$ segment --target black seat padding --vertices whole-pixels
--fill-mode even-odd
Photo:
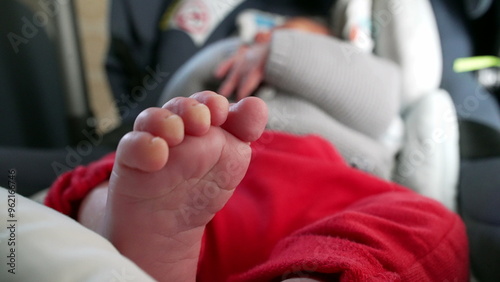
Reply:
[[[57,49],[46,33],[44,28],[37,25],[33,20],[33,12],[18,1],[12,0],[0,1],[0,96],[1,100],[0,107],[0,127],[3,131],[0,135],[0,146],[51,148],[68,145],[69,139],[64,89],[59,62],[57,58]]]
[[[500,281],[500,207],[499,203],[500,195],[500,157],[494,158],[482,158],[471,160],[462,160],[461,164],[459,193],[460,197],[459,203],[461,215],[467,227],[471,260],[471,265],[474,275],[481,281]]]
[[[500,109],[495,97],[480,85],[473,73],[457,73],[453,71],[453,63],[458,58],[475,56],[477,51],[476,36],[472,31],[472,24],[463,1],[447,0],[430,0],[436,16],[443,53],[443,77],[441,87],[449,92],[456,107],[459,121],[461,156],[460,175],[458,191],[458,201],[459,211],[466,224],[469,241],[471,266],[474,276],[480,281],[500,281],[500,206],[498,202],[500,198],[500,156],[499,152]]]
[[[500,131],[491,127],[474,121],[464,120],[459,121],[460,143],[460,154],[462,159],[470,159],[485,158],[500,157]]]

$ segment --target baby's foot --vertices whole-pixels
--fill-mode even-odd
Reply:
[[[123,138],[118,146],[115,164],[110,181],[105,223],[104,233],[120,252],[135,262],[156,279],[167,281],[195,281],[196,271],[204,227],[226,203],[246,172],[250,160],[251,152],[248,142],[254,141],[262,134],[267,118],[266,106],[261,100],[251,97],[229,107],[227,99],[212,92],[196,93],[189,98],[175,98],[160,108],[151,108],[140,114],[135,123],[134,130]]]

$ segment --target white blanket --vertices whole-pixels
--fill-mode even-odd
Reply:
[[[18,281],[22,282],[31,281],[46,282],[63,281],[155,281],[132,262],[120,254],[106,239],[84,227],[77,222],[49,208],[16,194],[9,202],[9,190],[0,187],[0,281]],[[9,207],[15,209],[9,211]],[[10,213],[15,217],[9,217]]]

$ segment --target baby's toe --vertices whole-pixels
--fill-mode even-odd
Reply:
[[[137,118],[134,125],[134,130],[139,131],[148,132],[154,136],[160,137],[166,141],[169,146],[175,146],[181,143],[184,138],[184,124],[181,117],[165,109],[157,108],[149,108],[140,113],[140,114]]]
[[[252,142],[258,139],[262,134],[266,125],[268,117],[267,107],[263,100],[255,97],[247,97],[235,104],[232,104],[226,121],[221,127],[244,142]]]
[[[211,123],[211,117],[209,108],[204,104],[200,102],[193,98],[178,97],[171,100],[165,104],[162,108],[170,111],[178,115],[182,118],[184,125],[185,133],[189,135],[196,136],[201,136],[207,133],[210,127]]]
[[[199,92],[192,95],[190,97],[195,99],[201,103],[205,104],[209,108],[211,117],[211,125],[215,126],[219,126],[223,124],[226,120],[228,115],[229,109],[229,103],[227,99],[223,96],[211,91],[202,91],[204,92]]]
[[[153,135],[147,132],[134,131],[125,135],[121,140],[118,146],[116,156],[116,163],[125,167],[147,172],[154,172],[163,168],[168,160],[169,150],[168,145],[163,138],[153,136]]]

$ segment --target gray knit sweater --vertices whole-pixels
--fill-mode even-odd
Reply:
[[[269,117],[268,128],[298,134],[318,134],[329,140],[349,163],[362,169],[385,178],[389,178],[394,161],[395,150],[383,144],[380,140],[399,115],[400,78],[398,68],[390,62],[370,54],[363,53],[350,44],[331,37],[292,30],[280,30],[274,32],[269,56],[266,66],[265,82],[267,86],[258,91],[257,95],[265,100],[269,109]],[[175,74],[166,88],[160,100],[161,104],[175,96],[187,96],[195,92],[208,89],[214,90],[218,82],[213,77],[213,71],[219,62],[236,50],[240,43],[238,39],[227,39],[212,45],[195,56]]]

